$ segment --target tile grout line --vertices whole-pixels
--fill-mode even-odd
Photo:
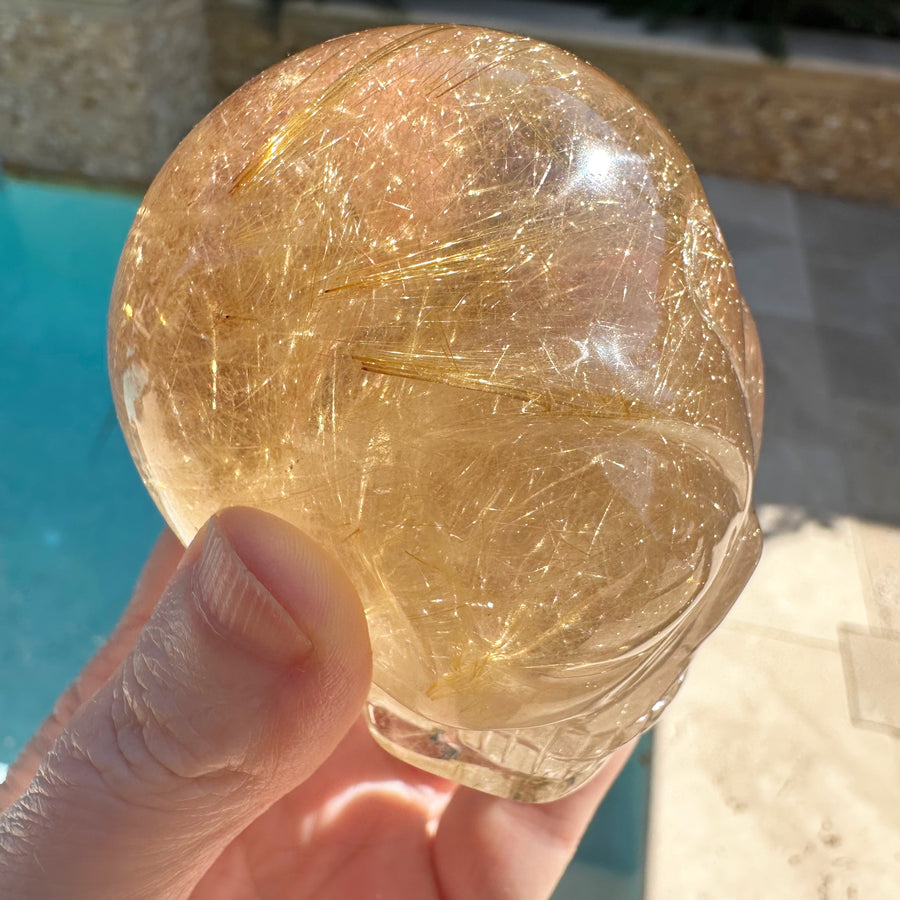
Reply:
[[[731,617],[721,625],[723,630],[729,630],[806,647],[839,653],[839,645],[837,637],[832,641],[771,626],[767,626]]]

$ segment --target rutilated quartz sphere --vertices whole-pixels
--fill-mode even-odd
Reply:
[[[379,29],[337,39],[296,55],[256,77],[217,107],[181,143],[149,189],[127,240],[113,291],[109,329],[110,372],[119,418],[139,470],[170,526],[187,543],[215,510],[238,503],[269,510],[311,534],[343,564],[365,602],[374,650],[376,674],[367,712],[374,736],[392,753],[425,769],[496,794],[524,800],[553,800],[583,783],[613,750],[650,725],[677,689],[690,654],[721,619],[747,581],[760,553],[760,532],[750,501],[763,417],[761,361],[755,328],[736,286],[732,265],[692,165],[658,121],[616,82],[566,52],[529,39],[473,27],[436,26]]]

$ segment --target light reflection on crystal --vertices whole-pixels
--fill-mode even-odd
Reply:
[[[348,570],[366,604],[377,664],[369,717],[380,740],[406,759],[467,783],[520,799],[551,799],[582,783],[611,750],[650,724],[674,692],[689,655],[730,606],[755,565],[760,539],[750,494],[760,437],[763,382],[757,337],[696,175],[680,149],[636,100],[602,74],[553,47],[483,29],[430,26],[373,31],[343,38],[293,57],[251,82],[211,113],[178,148],[148,192],[124,252],[110,308],[110,367],[120,419],[139,469],[173,529],[186,542],[216,509],[233,504],[257,505],[291,520],[329,548]]]

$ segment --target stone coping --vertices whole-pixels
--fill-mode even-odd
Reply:
[[[17,0],[0,0],[0,161],[7,166],[39,172],[81,176],[99,182],[147,183],[188,129],[208,110],[211,102],[203,0],[76,0],[65,4],[41,0],[24,4]]]
[[[787,41],[791,54],[786,62],[770,59],[751,43],[744,28],[727,28],[716,42],[710,41],[710,27],[682,23],[661,33],[648,33],[640,20],[613,17],[590,5],[502,0],[415,0],[396,10],[351,0],[320,2],[295,0],[284,5],[276,35],[252,0],[227,0],[210,19],[212,74],[216,94],[224,96],[257,71],[296,50],[346,32],[388,23],[442,21],[484,25],[527,34],[573,50],[626,85],[659,116],[684,146],[700,171],[782,183],[805,190],[900,205],[900,42],[819,32],[787,31]]]
[[[388,4],[358,0],[288,0],[283,9],[313,18],[317,14],[349,22],[368,22],[361,27],[374,27],[390,18],[412,22],[455,22],[543,36],[545,40],[557,43],[585,40],[599,46],[616,46],[660,52],[677,52],[728,59],[742,58],[746,61],[763,61],[768,59],[750,38],[750,28],[735,25],[719,28],[709,24],[685,19],[676,19],[662,31],[648,30],[642,18],[613,15],[600,6],[561,0],[407,0],[392,10]],[[785,34],[792,67],[833,68],[880,67],[900,79],[900,41],[868,36],[818,30],[788,28]],[[210,6],[211,10],[229,6],[260,10],[261,0],[222,0]],[[99,3],[117,0],[93,0]]]
[[[790,30],[786,36],[791,55],[784,63],[764,56],[739,28],[726,29],[714,43],[707,26],[683,24],[660,33],[648,33],[639,20],[615,18],[590,5],[540,0],[411,0],[396,8],[353,0],[287,0],[275,29],[259,0],[0,0],[0,159],[21,168],[81,175],[100,180],[148,181],[176,142],[204,111],[262,69],[293,52],[339,34],[383,24],[453,20],[523,33],[569,48],[625,84],[656,113],[682,143],[700,171],[786,184],[806,190],[900,205],[900,41]]]

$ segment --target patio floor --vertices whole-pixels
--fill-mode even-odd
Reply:
[[[739,281],[759,326],[767,372],[766,427],[755,500],[767,538],[760,567],[725,623],[699,651],[680,694],[655,731],[647,900],[849,898],[895,897],[900,877],[900,286],[900,210],[800,194],[790,189],[712,177],[703,180],[734,259]]]

